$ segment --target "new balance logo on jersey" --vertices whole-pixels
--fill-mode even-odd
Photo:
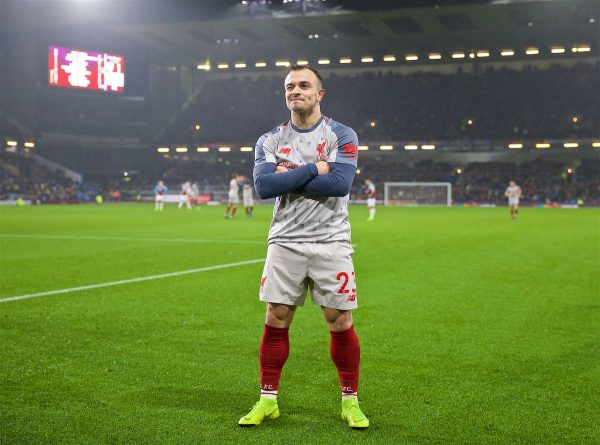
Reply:
[[[291,148],[289,147],[283,147],[278,150],[278,154],[289,155],[291,152]]]
[[[353,294],[349,296],[346,300],[346,302],[351,302],[356,301],[357,296],[355,295],[357,294]]]

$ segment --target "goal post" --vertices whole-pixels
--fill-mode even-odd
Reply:
[[[452,185],[448,182],[384,182],[384,206],[452,206]]]

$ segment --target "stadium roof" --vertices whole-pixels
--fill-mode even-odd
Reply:
[[[506,47],[522,48],[529,45],[570,44],[584,43],[597,45],[600,33],[600,16],[597,0],[516,1],[512,0],[481,1],[381,0],[246,0],[215,0],[193,1],[169,0],[152,1],[74,0],[48,1],[12,0],[5,4],[26,8],[36,8],[36,17],[29,23],[50,36],[59,33],[61,38],[49,43],[75,47],[80,35],[82,40],[93,32],[94,42],[102,43],[102,37],[123,40],[146,49],[158,58],[174,63],[196,63],[204,60],[288,57],[335,57],[374,54],[487,49]],[[4,23],[16,32],[28,24],[7,19]]]
[[[469,4],[352,11],[345,8],[331,8],[328,12],[301,14],[291,12],[251,17],[245,14],[207,21],[193,21],[146,25],[114,25],[114,30],[120,34],[163,54],[177,54],[185,59],[226,58],[258,57],[347,56],[375,53],[475,49],[548,44],[597,43],[600,19],[596,1],[540,1],[530,2],[491,4]]]

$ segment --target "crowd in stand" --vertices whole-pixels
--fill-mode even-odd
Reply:
[[[521,163],[499,162],[471,163],[458,166],[430,161],[425,161],[411,164],[390,158],[382,159],[372,156],[359,159],[360,173],[356,176],[351,193],[352,199],[365,199],[364,180],[368,178],[377,184],[377,199],[383,199],[384,182],[448,182],[452,184],[452,200],[456,203],[505,203],[504,191],[510,179],[514,179],[520,186],[523,192],[522,202],[537,203],[582,201],[587,205],[600,205],[600,161],[586,158],[577,165],[571,165],[541,160]],[[101,192],[101,185],[80,185],[38,164],[30,157],[3,152],[0,156],[0,200],[23,198],[38,203],[90,202]],[[177,193],[179,185],[186,181],[197,182],[200,193],[219,196],[219,192],[226,192],[231,176],[238,174],[251,178],[253,166],[252,158],[210,164],[196,160],[164,160],[162,164],[164,168],[162,178],[172,191]],[[136,199],[142,191],[151,191],[159,178],[151,178],[141,175],[133,181],[112,180],[103,187],[107,200]]]
[[[384,182],[448,182],[452,184],[452,198],[455,203],[487,203],[506,204],[504,193],[509,181],[513,179],[518,183],[523,191],[523,201],[531,203],[566,202],[575,202],[582,199],[587,205],[600,205],[600,161],[586,158],[578,166],[540,160],[522,163],[498,162],[471,163],[458,166],[430,161],[411,164],[388,158],[384,160],[365,156],[359,160],[360,173],[355,178],[351,194],[352,199],[363,199],[365,194],[364,181],[367,177],[377,184],[377,199],[383,199]],[[166,161],[164,165],[166,173],[163,178],[168,185],[177,186],[187,180],[199,183],[201,193],[210,193],[216,190],[226,190],[230,179],[236,173],[252,178],[252,161],[209,164],[191,160],[186,162]],[[149,179],[140,187],[149,189],[154,186],[155,181]]]
[[[556,138],[596,138],[600,136],[600,83],[600,63],[542,68],[529,67],[519,70],[492,67],[467,72],[445,73],[436,72],[392,73],[328,74],[323,84],[327,92],[322,107],[324,114],[353,127],[363,142],[463,140],[540,140]],[[503,194],[509,179],[515,179],[524,192],[523,200],[531,202],[566,202],[580,199],[589,204],[600,205],[599,161],[587,159],[577,166],[539,160],[525,163],[491,162],[459,166],[435,162],[407,163],[390,157],[382,161],[373,155],[359,158],[360,173],[355,181],[352,196],[359,199],[363,196],[362,182],[367,176],[378,184],[379,200],[386,181],[435,181],[452,183],[454,202],[505,202]],[[0,200],[21,197],[40,203],[88,201],[102,185],[109,199],[126,199],[130,196],[139,196],[139,189],[151,189],[159,178],[176,187],[186,181],[197,182],[201,193],[226,189],[233,173],[252,177],[253,160],[251,153],[246,156],[226,155],[213,164],[195,159],[160,159],[150,177],[140,176],[126,184],[112,178],[90,191],[37,164],[29,157],[4,152],[0,157]],[[195,104],[178,118],[165,137],[171,146],[180,143],[191,146],[216,142],[250,145],[263,133],[289,118],[289,113],[284,106],[283,76],[264,76],[253,79],[232,78],[207,81]],[[0,113],[0,129],[7,129],[7,118]],[[73,126],[80,122],[73,116]]]
[[[322,107],[324,114],[353,127],[363,141],[406,140],[477,140],[527,138],[539,139],[556,138],[597,137],[600,133],[600,84],[600,62],[594,65],[578,64],[570,67],[556,66],[549,69],[527,67],[522,70],[490,67],[476,71],[451,73],[417,72],[408,74],[371,72],[354,75],[325,75],[324,86],[326,94]],[[248,79],[228,79],[208,81],[192,108],[182,116],[166,137],[176,143],[192,143],[225,142],[246,144],[252,143],[263,133],[289,118],[284,102],[282,75]],[[198,131],[195,124],[202,124]]]
[[[0,200],[8,200],[25,199],[37,204],[46,203],[57,203],[78,202],[79,185],[60,174],[38,164],[29,157],[7,152],[0,154]]]
[[[388,182],[448,182],[452,184],[452,200],[457,203],[506,203],[504,192],[510,180],[516,180],[523,192],[522,201],[533,203],[563,202],[576,202],[580,200],[589,205],[600,205],[600,180],[598,176],[600,169],[600,161],[589,159],[583,160],[580,166],[576,167],[554,162],[539,160],[519,164],[504,162],[471,163],[458,167],[443,163],[421,162],[412,166],[387,160],[384,162],[368,159],[361,162],[361,176],[370,178],[378,184],[378,198],[383,200],[383,183]],[[354,181],[353,193],[359,196],[364,192],[361,181]]]

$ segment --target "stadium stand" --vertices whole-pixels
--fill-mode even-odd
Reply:
[[[472,163],[461,166],[460,170],[448,164],[429,161],[418,163],[413,166],[399,162],[380,162],[374,159],[368,159],[362,162],[362,175],[377,179],[379,184],[378,191],[378,199],[383,199],[383,183],[396,181],[400,178],[407,182],[450,182],[452,186],[452,198],[455,203],[482,203],[505,204],[504,192],[509,180],[517,178],[524,193],[523,202],[534,204],[541,204],[553,202],[576,202],[581,199],[586,205],[600,205],[600,185],[597,179],[597,173],[600,169],[600,161],[590,159],[579,168],[569,167],[561,163],[541,160],[518,164],[505,162],[494,162]],[[364,192],[361,181],[355,181],[353,192],[356,197],[364,198]]]
[[[541,204],[554,202],[575,203],[580,199],[587,205],[600,205],[600,184],[597,178],[597,173],[600,169],[600,161],[588,160],[579,167],[569,166],[559,162],[545,161],[540,159],[520,164],[508,162],[486,162],[465,164],[460,167],[461,173],[457,173],[457,167],[446,163],[438,163],[430,160],[412,164],[398,160],[382,162],[376,157],[365,157],[360,162],[361,174],[356,177],[351,194],[351,199],[365,199],[365,192],[362,179],[368,177],[376,181],[378,186],[378,199],[383,200],[383,182],[403,181],[410,182],[450,182],[452,186],[452,198],[455,203],[478,203],[505,204],[504,191],[509,180],[513,178],[518,178],[524,194],[523,201],[530,204]],[[241,173],[251,178],[252,163],[226,164],[224,163],[217,168],[197,160],[180,161],[176,160],[165,160],[163,164],[166,173],[163,178],[167,183],[175,186],[187,180],[198,181],[202,193],[226,194],[229,179],[233,173]],[[138,187],[143,190],[151,190],[155,181],[151,178],[139,178],[140,182]]]
[[[43,166],[30,157],[3,151],[0,155],[0,200],[15,200],[19,198],[26,199],[36,204],[77,202],[85,200],[78,183],[67,178],[62,174],[52,169]]]
[[[598,81],[600,64],[580,64],[570,66],[557,65],[544,69],[529,65],[521,70],[489,67],[467,72],[459,70],[455,73],[428,72],[398,73],[365,72],[357,75],[336,73],[326,76],[324,86],[331,99],[325,98],[323,108],[325,114],[345,122],[354,127],[362,140],[464,140],[487,139],[595,137],[600,133],[600,104],[595,95],[589,93],[588,87]],[[258,135],[277,124],[276,117],[286,120],[281,76],[264,76],[254,79],[232,78],[207,81],[195,102],[165,137],[165,141],[178,143],[213,142],[247,143],[256,140]],[[200,131],[194,129],[198,121],[203,125]]]

